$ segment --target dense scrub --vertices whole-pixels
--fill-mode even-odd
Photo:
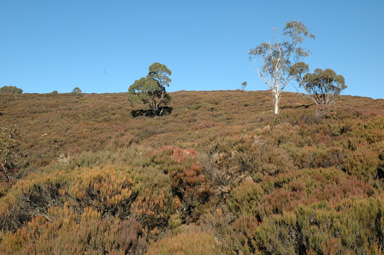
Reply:
[[[288,93],[282,98],[280,115],[274,116],[269,92],[218,91],[214,92],[172,92],[172,114],[159,117],[136,116],[133,112],[140,110],[129,106],[126,94],[85,94],[81,97],[70,94],[0,94],[0,127],[16,127],[23,138],[17,141],[17,152],[24,164],[12,164],[14,174],[11,179],[2,174],[0,182],[0,254],[340,254],[382,254],[384,248],[383,191],[384,165],[384,101],[343,95],[336,105],[326,107],[313,105],[310,100],[298,94]]]

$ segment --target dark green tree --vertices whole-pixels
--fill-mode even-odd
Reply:
[[[309,69],[308,65],[302,62],[294,64],[290,69],[290,74],[294,76],[300,87],[304,89],[315,104],[322,105],[329,105],[334,104],[339,97],[342,91],[347,88],[344,77],[341,75],[337,75],[336,72],[331,69],[315,69],[314,73],[309,73]]]
[[[0,88],[0,92],[3,93],[9,93],[22,94],[23,90],[19,88],[18,88],[15,86],[2,86],[4,87]]]
[[[151,109],[153,115],[163,115],[163,106],[167,105],[170,102],[171,98],[166,92],[166,87],[169,87],[171,80],[169,77],[172,73],[165,65],[156,62],[149,67],[149,71],[147,76],[135,81],[128,89],[129,94],[128,99],[132,106],[133,105],[141,101],[144,104],[148,104]]]
[[[305,38],[315,38],[314,34],[311,34],[305,25],[301,22],[293,20],[294,21],[287,22],[283,32],[283,39],[281,40],[275,37],[272,42],[264,42],[255,48],[250,50],[249,54],[260,77],[269,87],[274,97],[273,99],[274,103],[274,113],[279,114],[279,103],[283,89],[288,85],[292,78],[289,72],[290,67],[301,60],[303,58],[308,56],[310,52],[300,47]],[[275,27],[274,30],[278,30]]]

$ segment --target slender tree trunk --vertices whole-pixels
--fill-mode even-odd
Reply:
[[[280,96],[279,98],[279,93],[275,92],[274,93],[274,113],[276,116],[279,112],[279,102]]]

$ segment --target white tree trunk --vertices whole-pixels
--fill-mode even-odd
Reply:
[[[279,112],[279,94],[276,92],[274,92],[274,113],[276,116]]]

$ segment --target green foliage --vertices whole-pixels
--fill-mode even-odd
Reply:
[[[319,105],[329,105],[334,104],[339,97],[341,92],[346,88],[344,77],[335,73],[332,69],[315,69],[314,74],[308,73],[309,69],[308,65],[302,62],[298,62],[289,69],[291,75],[295,76],[296,80],[299,84],[299,86],[303,88],[314,102]]]
[[[83,97],[83,95],[81,89],[79,87],[75,87],[72,92],[71,94],[77,96],[78,99],[82,97]]]
[[[227,238],[228,242],[228,254],[344,254],[371,254],[375,251],[379,254],[378,249],[380,249],[382,242],[382,231],[384,226],[382,217],[383,209],[384,209],[382,200],[378,199],[370,199],[364,200],[348,199],[335,203],[329,203],[324,202],[318,203],[308,206],[300,206],[295,212],[282,215],[276,215],[260,223],[256,219],[249,216],[242,216],[231,225]]]
[[[357,150],[352,152],[345,161],[343,165],[343,170],[352,175],[354,175],[361,179],[367,181],[374,178],[378,178],[379,157],[378,153],[372,150],[362,147]]]
[[[247,215],[240,215],[230,226],[226,228],[224,236],[227,244],[224,249],[225,254],[245,254],[243,255],[260,254],[257,249],[258,247],[255,241],[254,235],[255,231],[257,231],[260,224],[256,217]]]
[[[148,104],[151,109],[153,115],[162,115],[163,113],[162,106],[166,105],[170,102],[171,98],[166,92],[166,88],[165,87],[170,85],[171,79],[168,77],[173,73],[165,65],[158,63],[154,63],[149,67],[149,71],[147,76],[135,81],[128,89],[129,94],[128,99],[132,106],[133,105],[140,101],[144,104]]]
[[[262,188],[259,184],[249,180],[246,180],[242,185],[237,187],[233,188],[231,192],[230,197],[227,201],[229,207],[235,214],[239,215],[243,214],[257,216],[259,215],[258,209],[258,205],[264,194],[264,190]]]
[[[0,88],[0,93],[6,93],[21,94],[23,93],[23,90],[19,88],[18,88],[15,86],[4,86]]]
[[[274,113],[279,114],[279,103],[282,91],[289,83],[293,76],[289,72],[290,67],[305,57],[309,56],[309,51],[306,50],[299,46],[305,38],[315,38],[314,34],[310,34],[306,26],[301,22],[294,20],[286,23],[283,34],[286,38],[281,41],[275,38],[273,42],[264,42],[255,48],[249,51],[250,59],[254,58],[254,64],[260,77],[268,86],[274,96],[274,100],[275,108]]]
[[[82,93],[81,89],[79,87],[76,87],[72,90],[72,94],[78,95]]]
[[[269,110],[272,106],[269,91],[248,92],[236,91],[190,92],[181,91],[172,94],[175,111],[163,118],[133,118],[129,112],[131,108],[124,103],[125,94],[89,94],[80,101],[71,94],[45,95],[31,94],[17,95],[1,93],[0,106],[1,110],[0,125],[18,124],[25,140],[17,145],[18,155],[28,151],[28,165],[20,168],[22,173],[10,182],[0,182],[0,254],[144,254],[147,250],[151,254],[319,254],[381,254],[383,240],[382,227],[384,160],[384,101],[360,97],[340,96],[341,104],[325,107],[312,104],[309,98],[287,92],[281,102],[281,113],[275,117]]]
[[[197,158],[197,151],[172,147],[173,146],[164,146],[159,153],[155,153],[152,159],[155,163],[165,165],[171,182],[172,192],[174,196],[173,203],[173,209],[178,211],[183,222],[195,221],[199,218],[203,205],[208,202],[211,194],[211,189],[210,184],[202,171],[202,167]]]
[[[382,239],[383,219],[382,221],[383,203],[381,200],[368,199],[369,200],[345,200],[339,203],[330,205],[326,203],[315,204],[311,206],[301,207],[293,214],[288,214],[281,216],[272,217],[265,222],[260,227],[250,238],[254,239],[257,246],[262,254],[284,254],[312,252],[314,254],[345,254],[349,252],[356,254],[360,251],[367,253],[375,247],[381,245]]]
[[[245,91],[246,85],[247,87],[247,82],[246,81],[242,83],[241,86],[243,91]]]

